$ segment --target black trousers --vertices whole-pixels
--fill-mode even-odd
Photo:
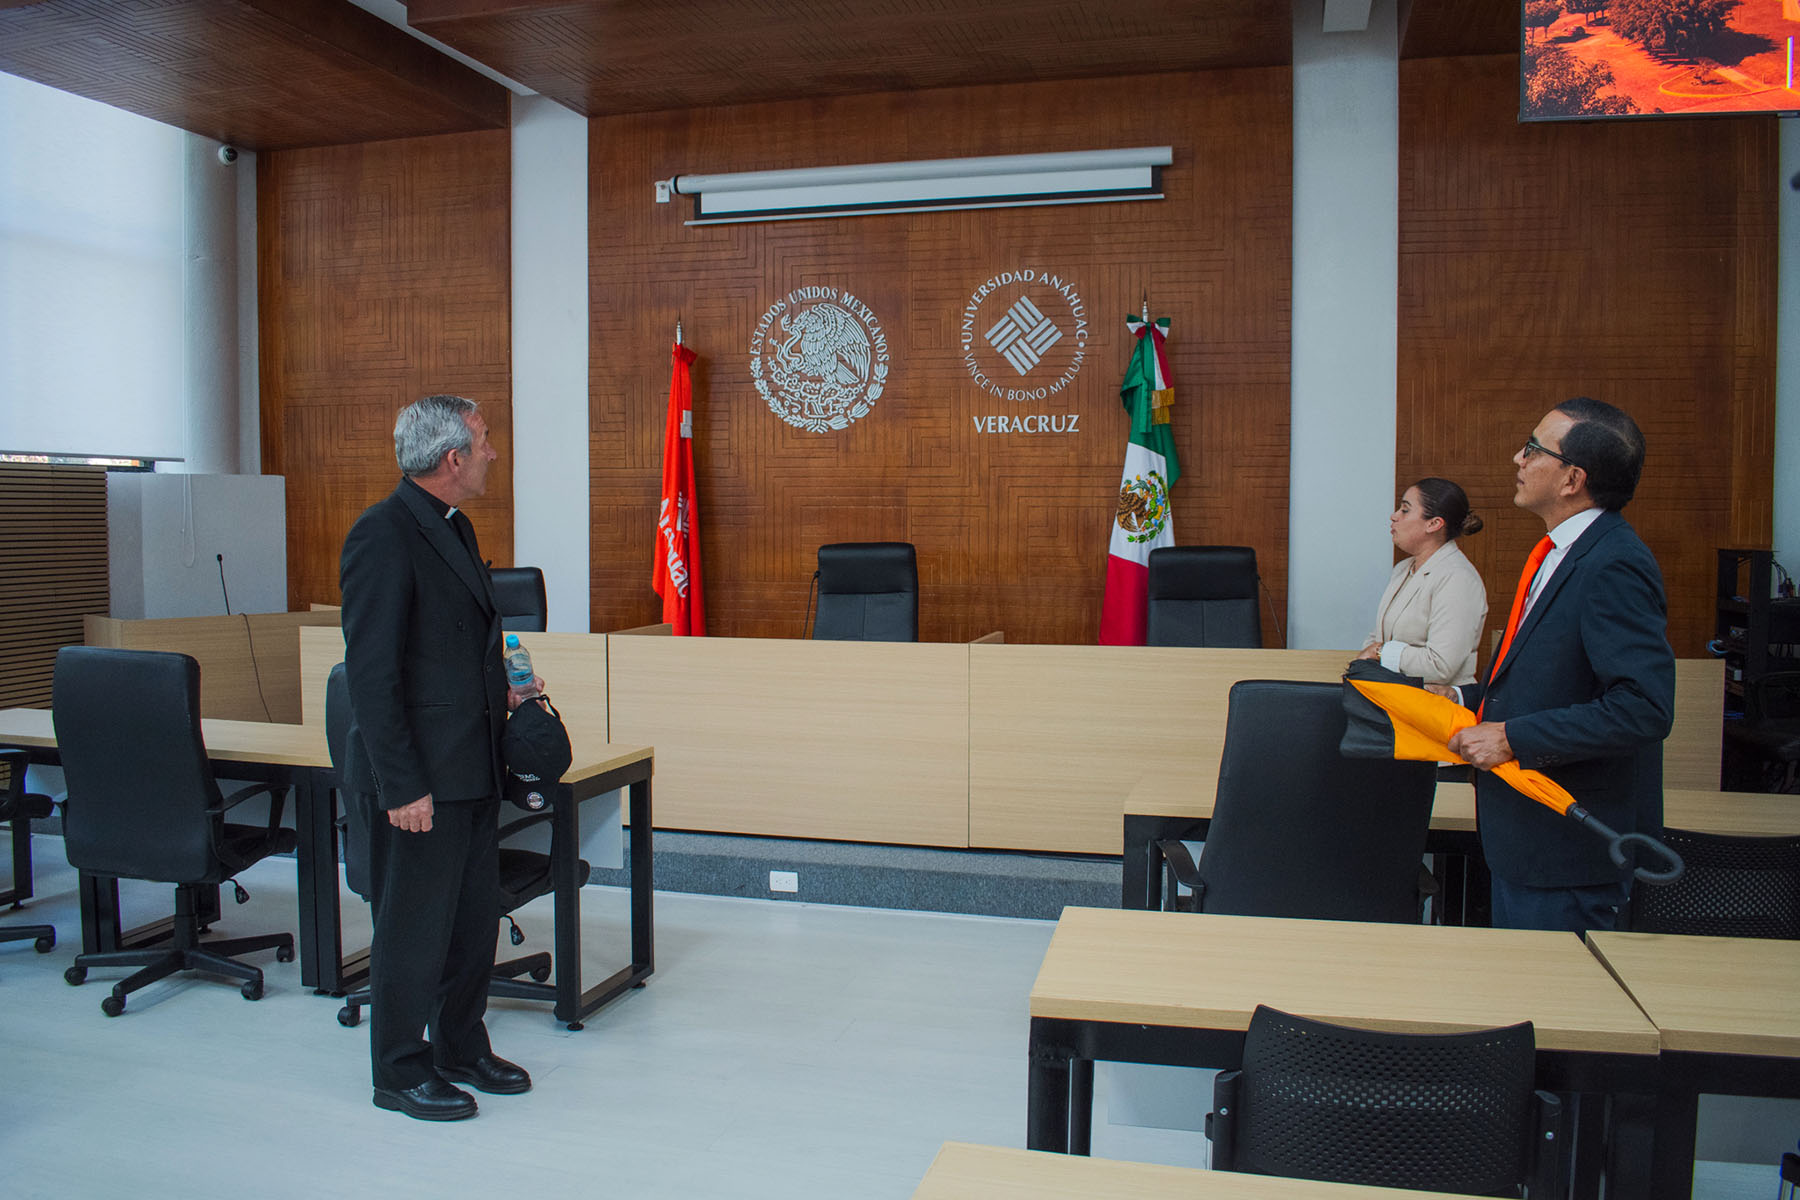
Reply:
[[[435,804],[431,831],[413,834],[393,827],[379,809],[374,812],[370,832],[370,880],[374,927],[370,956],[372,1082],[377,1088],[406,1089],[427,1081],[439,1065],[460,1065],[492,1053],[484,1023],[489,977],[495,961],[501,904],[498,875],[497,800]]]

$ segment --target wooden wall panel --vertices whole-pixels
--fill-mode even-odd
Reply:
[[[1397,487],[1432,473],[1462,482],[1488,529],[1463,547],[1488,583],[1490,626],[1503,625],[1521,564],[1543,529],[1537,518],[1513,507],[1514,452],[1544,413],[1570,395],[1591,395],[1630,410],[1646,433],[1649,455],[1637,495],[1625,513],[1659,558],[1669,595],[1671,641],[1679,657],[1700,656],[1712,631],[1716,546],[1768,544],[1772,524],[1777,156],[1775,119],[1754,117],[1520,126],[1516,120],[1516,55],[1401,62]]]
[[[1092,643],[1097,635],[1104,566],[1128,427],[1116,393],[1131,348],[1123,322],[1147,290],[1154,315],[1173,318],[1170,355],[1177,392],[1175,431],[1183,472],[1172,502],[1178,540],[1254,545],[1277,608],[1286,609],[1291,201],[1291,71],[1268,69],[918,92],[605,118],[590,123],[591,320],[592,628],[602,632],[654,622],[659,611],[649,583],[672,333],[678,313],[696,353],[696,456],[709,633],[736,636],[799,636],[818,544],[834,541],[908,539],[920,552],[922,638],[959,641],[1002,628],[1009,642]],[[689,203],[652,204],[650,182],[673,175],[862,162],[1167,144],[1175,148],[1162,202],[904,215],[688,228]],[[804,285],[848,290],[873,308],[887,336],[892,372],[872,412],[839,432],[810,433],[781,421],[752,386],[749,346],[758,321],[771,306]],[[963,366],[959,324],[971,294],[999,273],[1026,267],[1067,277],[1082,298],[1089,332],[1083,366],[1063,394],[1026,404],[984,394]],[[978,434],[977,418],[1072,413],[1080,416],[1075,434]]]
[[[50,707],[55,654],[63,645],[82,644],[84,617],[107,614],[110,606],[106,474],[105,468],[0,462],[0,707]]]
[[[489,472],[486,496],[467,505],[486,557],[503,566],[513,561],[509,134],[499,130],[258,155],[259,286],[263,471],[287,476],[289,608],[338,602],[338,559],[344,537],[358,513],[390,491],[399,478],[391,441],[394,416],[401,407],[427,393],[452,392],[479,401],[500,456]]]

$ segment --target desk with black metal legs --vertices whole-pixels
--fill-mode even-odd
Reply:
[[[1659,1030],[1662,1043],[1651,1176],[1656,1200],[1689,1196],[1692,1186],[1698,1096],[1703,1093],[1800,1098],[1800,955],[1793,941],[1590,931],[1587,945]]]
[[[1153,775],[1142,778],[1131,788],[1124,803],[1122,907],[1130,909],[1159,908],[1161,883],[1156,842],[1167,838],[1203,840],[1214,811],[1214,781]],[[1757,837],[1800,836],[1800,806],[1786,796],[1669,787],[1664,794],[1664,824],[1668,827],[1713,834]],[[1446,923],[1460,924],[1464,888],[1485,889],[1485,876],[1476,829],[1473,788],[1467,783],[1439,782],[1426,841],[1426,853],[1464,860],[1469,874],[1453,873],[1447,887]],[[1471,896],[1469,901],[1485,906],[1485,897]]]
[[[309,727],[205,718],[201,727],[209,758],[220,774],[267,784],[276,789],[294,788],[297,811],[304,808],[313,789],[313,779],[324,752],[324,734]],[[92,953],[151,944],[169,937],[172,920],[167,918],[128,931],[121,928],[117,880],[85,874],[80,874],[79,891],[83,930],[83,952]],[[59,764],[51,710],[14,708],[0,711],[0,744],[23,748],[35,763]],[[205,890],[201,919],[216,920],[220,914],[216,887]],[[308,846],[302,835],[298,855],[301,888],[305,888]],[[308,930],[303,911],[300,927],[303,973],[308,964]]]
[[[1217,1068],[1239,1066],[1248,1022],[1258,1004],[1330,1022],[1371,1029],[1424,1033],[1466,1031],[1532,1021],[1536,1032],[1539,1086],[1555,1091],[1648,1095],[1657,1084],[1658,1032],[1574,935],[1565,933],[1068,908],[1063,912],[1030,995],[1027,1148],[1087,1153],[1091,1126],[1092,1062],[1106,1060]],[[1626,1161],[1613,1177],[1618,1195],[1640,1195],[1648,1184],[1625,1176],[1648,1165]]]
[[[204,719],[201,730],[209,758],[221,774],[293,788],[297,837],[298,935],[302,985],[338,996],[360,985],[367,975],[367,949],[345,954],[342,940],[336,790],[323,726]],[[640,984],[653,971],[652,749],[577,741],[574,762],[556,796],[553,826],[563,845],[578,847],[580,801],[614,790],[627,788],[632,860],[631,892],[632,962],[592,988],[583,990],[580,949],[580,898],[573,850],[560,858],[555,869],[555,983],[545,984],[544,998],[553,1001],[556,1018],[577,1029],[583,1016],[628,988]],[[125,932],[120,929],[117,881],[82,874],[80,887],[85,952],[153,942],[168,936],[168,920]],[[19,745],[37,762],[58,763],[52,712],[38,709],[0,709],[0,745]]]

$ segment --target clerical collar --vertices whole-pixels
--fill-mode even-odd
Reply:
[[[413,487],[439,515],[449,520],[456,511],[455,506],[449,505],[429,491],[421,486],[410,476],[403,476],[403,482]]]

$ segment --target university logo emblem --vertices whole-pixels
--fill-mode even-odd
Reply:
[[[1160,472],[1151,471],[1135,476],[1121,486],[1115,521],[1130,543],[1142,543],[1154,540],[1161,532],[1167,520],[1169,509],[1166,483]]]
[[[767,309],[757,324],[750,343],[752,381],[772,411],[790,424],[813,433],[842,429],[869,412],[883,392],[890,368],[886,335],[871,309],[850,293],[829,287],[799,288]]]
[[[1071,281],[1055,273],[1028,266],[994,274],[971,293],[960,315],[960,347],[966,371],[984,393],[1015,402],[1043,400],[1067,389],[1084,363],[1089,332],[1084,300]]]

